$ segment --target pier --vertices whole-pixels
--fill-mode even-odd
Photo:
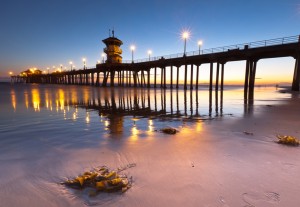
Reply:
[[[216,70],[215,85],[215,91],[223,90],[224,80],[225,66],[227,62],[238,61],[245,61],[244,96],[244,100],[253,100],[257,63],[261,59],[285,57],[293,57],[295,60],[294,74],[292,78],[292,91],[299,91],[300,79],[300,35],[296,36],[286,37],[221,47],[171,55],[155,57],[140,60],[122,61],[120,54],[123,52],[118,48],[118,52],[113,54],[109,60],[104,63],[98,64],[94,67],[76,70],[66,71],[48,74],[35,74],[24,76],[11,76],[11,81],[16,82],[54,84],[89,85],[103,87],[113,87],[117,86],[124,87],[139,87],[148,88],[153,87],[168,88],[179,88],[179,70],[184,70],[184,89],[198,89],[199,85],[199,77],[202,64],[210,64],[209,87],[209,91],[213,91],[213,71]],[[118,44],[118,47],[123,43],[116,38],[119,42],[109,43],[108,38],[102,41],[108,41],[105,53],[113,52],[109,49],[109,44]],[[167,84],[166,69],[170,70],[169,84]],[[188,84],[188,75],[191,81]],[[194,77],[194,70],[196,70],[196,76]],[[188,67],[190,67],[190,73],[188,73]],[[160,80],[158,80],[158,74],[160,74]],[[153,77],[151,82],[151,75]]]

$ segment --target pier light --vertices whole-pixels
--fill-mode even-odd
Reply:
[[[132,64],[134,61],[133,62],[134,59],[134,54],[135,46],[133,45],[132,44],[130,48],[132,52]]]
[[[203,43],[202,40],[199,40],[198,42],[199,52],[199,56],[200,54],[201,47]]]
[[[101,54],[102,58],[102,63],[106,63],[104,62],[105,54],[104,53]]]
[[[82,60],[84,65],[84,69],[86,69],[86,58],[83,58]]]
[[[13,76],[13,72],[9,72],[10,77],[12,74]]]
[[[184,31],[182,34],[182,38],[184,39],[184,57],[186,54],[186,42],[189,37],[189,35],[190,35],[188,31]]]
[[[151,50],[148,50],[149,60],[150,62],[150,59],[152,52]]]
[[[73,68],[73,62],[71,61],[69,63],[72,71]]]

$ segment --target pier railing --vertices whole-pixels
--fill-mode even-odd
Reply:
[[[280,38],[265,40],[246,43],[239,44],[213,48],[201,50],[186,52],[186,56],[190,56],[203,55],[216,53],[229,51],[232,50],[242,50],[248,48],[248,49],[255,48],[272,46],[279,45],[294,43],[299,42],[300,35],[295,35],[297,36],[292,36]],[[166,55],[147,58],[134,60],[134,63],[146,62],[159,60],[163,58],[165,59],[169,59],[183,57],[185,53],[175,53],[177,54]],[[132,63],[132,61],[130,60],[124,60],[121,62],[126,63]]]
[[[254,48],[259,48],[272,46],[281,45],[300,42],[300,35],[295,35],[297,36],[293,36],[278,38],[265,40],[232,45],[220,47],[211,48],[202,50],[198,50],[187,52],[186,52],[185,56],[191,56],[204,55],[223,52],[229,51],[249,49]],[[166,59],[179,58],[184,56],[184,53],[177,53],[175,54],[167,55],[151,57],[140,59],[138,59],[134,60],[134,63],[148,62],[152,61],[156,61],[162,59]],[[132,63],[132,60],[124,60],[121,62],[126,63]],[[93,69],[96,67],[86,67],[86,69]],[[82,68],[80,69],[76,69],[79,70],[83,70]]]

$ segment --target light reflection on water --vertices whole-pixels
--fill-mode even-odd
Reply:
[[[10,91],[9,97],[1,97],[2,106],[7,100],[11,99],[11,107],[16,115],[27,110],[33,110],[33,112],[38,112],[42,111],[50,116],[53,107],[57,113],[62,114],[63,120],[69,120],[78,121],[82,124],[90,124],[96,122],[101,125],[101,129],[115,135],[127,133],[124,131],[131,131],[131,136],[138,137],[138,133],[140,128],[144,131],[153,131],[157,128],[153,123],[154,118],[160,121],[170,120],[172,121],[176,120],[180,121],[185,120],[203,120],[231,115],[240,116],[251,114],[255,105],[269,104],[270,100],[274,105],[279,98],[288,98],[289,94],[284,94],[276,93],[275,88],[260,88],[256,89],[255,96],[256,100],[254,106],[243,105],[243,92],[242,88],[234,87],[225,90],[222,97],[219,92],[214,94],[210,103],[208,90],[163,90],[159,89],[107,88],[97,88],[82,86],[61,86],[39,85],[15,85],[9,86],[8,84],[4,86]],[[199,126],[196,125],[196,129],[200,130]],[[129,128],[132,130],[124,130],[124,128]],[[39,118],[43,121],[43,115]],[[6,113],[10,113],[9,109]]]

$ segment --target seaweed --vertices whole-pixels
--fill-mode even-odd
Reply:
[[[127,176],[119,174],[119,172],[131,167],[135,167],[135,164],[130,164],[122,168],[118,168],[117,171],[111,171],[105,166],[103,166],[99,168],[95,168],[91,171],[84,172],[84,173],[76,177],[62,182],[61,184],[66,186],[70,188],[77,189],[92,188],[92,190],[89,196],[93,196],[97,195],[98,192],[124,192],[130,188],[132,183],[132,178],[129,179]]]
[[[160,130],[160,131],[167,134],[176,134],[178,131],[176,129],[169,127],[167,127]]]
[[[295,137],[287,135],[277,135],[278,140],[277,143],[282,144],[293,146],[298,146],[300,143],[299,139],[298,139]]]

